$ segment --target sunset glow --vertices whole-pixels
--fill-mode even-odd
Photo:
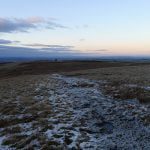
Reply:
[[[61,0],[63,1],[55,0],[46,0],[42,1],[34,0],[28,0],[24,1],[16,0],[11,1],[9,0],[0,0],[0,8],[1,12],[0,17],[0,55],[7,56],[3,49],[9,46],[10,54],[11,52],[13,56],[14,50],[10,51],[10,47],[19,47],[20,49],[23,47],[37,49],[33,52],[39,51],[39,48],[43,49],[44,48],[51,54],[57,53],[57,49],[62,52],[58,54],[60,56],[64,53],[88,53],[100,56],[150,56],[150,46],[149,42],[150,36],[150,19],[150,11],[149,7],[150,5],[150,1],[146,0],[125,0],[127,1],[119,0],[108,0],[110,1],[102,0],[95,0],[93,1],[89,0],[85,1],[77,0]],[[60,45],[57,48],[51,47],[51,45]],[[33,46],[35,44],[44,46]],[[32,52],[32,49],[28,50]],[[24,54],[22,51],[22,57]],[[16,52],[15,51],[17,57],[17,50]],[[4,42],[9,41],[11,42]]]

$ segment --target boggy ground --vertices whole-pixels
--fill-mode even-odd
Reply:
[[[0,149],[39,149],[43,150],[54,149],[103,149],[114,150],[118,149],[120,150],[125,149],[142,150],[140,149],[149,150],[150,148],[150,108],[149,104],[141,104],[137,99],[119,100],[103,95],[102,92],[103,86],[106,81],[98,80],[85,79],[77,77],[71,77],[54,74],[52,75],[28,75],[0,80]]]

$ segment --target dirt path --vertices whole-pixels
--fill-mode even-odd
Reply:
[[[8,145],[18,149],[27,149],[30,147],[34,147],[34,149],[62,149],[60,148],[69,149],[73,148],[76,149],[87,149],[91,150],[96,149],[121,150],[125,149],[136,150],[142,150],[140,149],[149,150],[150,148],[150,128],[149,124],[150,108],[147,104],[146,106],[140,104],[135,100],[118,101],[104,96],[101,92],[101,82],[88,80],[79,78],[66,77],[60,75],[54,74],[46,79],[41,81],[33,88],[34,94],[33,100],[42,107],[36,111],[36,115],[41,118],[37,120],[33,116],[35,112],[28,111],[28,113],[16,116],[11,114],[11,117],[21,118],[31,118],[30,121],[24,122],[24,121],[16,123],[12,126],[12,125],[5,127],[0,128],[1,133],[0,143],[2,143],[2,139],[4,139],[6,145],[8,139],[13,135],[20,135],[22,139],[16,144],[9,143]],[[20,131],[17,133],[7,134],[6,129],[12,128],[20,126]],[[50,109],[50,112],[45,116],[41,115],[44,111]],[[5,121],[10,115],[1,116]],[[8,147],[1,144],[0,150]],[[18,96],[17,103],[21,103],[19,98]],[[29,110],[30,104],[25,108]],[[42,117],[45,119],[41,121]],[[38,123],[40,119],[41,123]],[[19,145],[21,140],[21,145]]]

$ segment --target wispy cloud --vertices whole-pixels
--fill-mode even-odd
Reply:
[[[4,45],[16,43],[19,43],[19,41],[14,41],[2,39],[0,39],[0,44],[4,44]]]
[[[67,28],[67,27],[60,24],[54,21],[54,19],[47,19],[40,17],[31,17],[29,18],[24,19],[18,18],[0,18],[0,32],[6,33],[19,32],[27,32],[31,29],[43,28],[50,29],[63,28]]]
[[[4,39],[0,39],[0,57],[48,57],[52,58],[57,57],[62,58],[60,57],[79,56],[93,56],[96,54],[102,54],[110,50],[105,49],[89,50],[83,51],[75,49],[75,47],[71,45],[62,45],[56,44],[58,45],[48,44],[39,43],[27,44],[22,43],[19,41],[13,41]],[[16,46],[14,46],[15,44]],[[17,45],[16,44],[17,42]]]
[[[61,53],[63,56],[64,54],[67,55],[75,53],[79,52],[78,51],[71,49],[74,47],[72,46],[55,45],[47,45],[39,44],[39,46],[47,46],[49,47],[45,47],[39,48],[41,47],[34,47],[32,44],[32,47],[24,47],[23,45],[21,46],[16,46],[4,45],[0,45],[0,56],[3,57],[12,57],[10,56],[15,57],[15,56],[17,57],[24,56],[28,57],[32,56],[33,58],[33,56],[37,57],[35,56],[41,57],[39,56],[45,57],[58,56],[60,55],[61,57]]]
[[[26,57],[30,58],[31,57],[38,58],[36,57],[43,58],[67,58],[78,57],[76,58],[83,57],[98,57],[98,53],[100,57],[102,54],[95,51],[84,51],[75,50],[72,46],[54,45],[46,45],[49,47],[44,47],[42,48],[38,47],[34,47],[32,44],[32,47],[30,47],[26,46],[26,47],[22,45],[23,46],[16,46],[4,45],[0,45],[0,58],[3,57]],[[102,52],[108,51],[106,50],[97,50]],[[38,45],[43,46],[43,44],[40,44]]]
[[[33,44],[24,44],[24,46],[26,46],[36,48],[51,48],[55,49],[59,48],[64,49],[70,49],[75,47],[73,46],[60,45],[56,45],[44,44],[35,43]]]
[[[13,41],[2,39],[0,39],[0,44],[11,44],[12,42]]]
[[[75,46],[61,45],[56,45],[42,44],[34,43],[36,44],[24,44],[24,46],[28,46],[27,47],[36,49],[42,52],[47,52],[52,53],[50,52],[61,53],[65,53],[63,52],[71,53],[77,51],[73,49],[74,47]]]

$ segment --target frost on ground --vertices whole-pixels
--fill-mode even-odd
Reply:
[[[148,105],[139,104],[137,100],[127,100],[121,101],[106,97],[101,92],[101,86],[102,82],[78,78],[68,77],[55,74],[51,76],[43,76],[37,83],[36,79],[28,88],[21,89],[21,85],[18,85],[18,93],[15,93],[13,86],[7,91],[10,96],[4,97],[1,102],[0,129],[0,149],[8,149],[8,145],[10,149],[43,149],[41,150],[50,149],[92,149],[120,150],[124,149],[137,150],[150,150],[150,106]]]

